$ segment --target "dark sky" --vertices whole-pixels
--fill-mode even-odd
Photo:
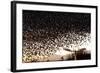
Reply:
[[[23,10],[23,30],[26,31],[30,31],[30,29],[34,31],[39,29],[43,29],[47,31],[53,31],[64,32],[64,33],[68,31],[82,32],[86,32],[90,33],[91,27],[90,29],[91,25],[90,20],[91,18],[89,13],[75,13],[61,12],[57,12],[41,11],[35,11]]]

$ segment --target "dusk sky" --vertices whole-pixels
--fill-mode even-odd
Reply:
[[[79,52],[80,52],[79,49],[81,49],[85,50],[89,49],[89,54],[85,54],[85,55],[82,53],[77,54],[77,59],[89,59],[91,58],[90,53],[91,45],[90,47],[91,41],[91,35],[90,37],[91,31],[91,14],[87,13],[78,13],[58,12],[40,11],[35,11],[23,10],[23,51],[28,50],[29,50],[30,54],[31,52],[33,56],[39,55],[43,57],[44,58],[40,59],[38,58],[36,61],[34,58],[29,61],[28,62],[44,61],[48,61],[65,60],[76,60],[76,58],[68,56],[68,50],[72,51],[75,50]],[[46,59],[44,55],[48,56],[50,58]],[[25,61],[23,62],[27,62],[28,59],[24,59]],[[64,58],[65,54],[67,56]],[[63,50],[66,49],[67,51]],[[23,54],[27,54],[27,51],[26,53]],[[24,58],[24,56],[22,57]]]

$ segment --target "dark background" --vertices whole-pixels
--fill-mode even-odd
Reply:
[[[23,10],[23,30],[26,30],[33,29],[31,30],[40,29],[52,30],[55,31],[53,30],[58,31],[64,31],[68,30],[66,31],[72,31],[70,30],[77,32],[83,31],[85,32],[89,32],[90,34],[90,14],[88,13],[75,13],[61,12],[54,12],[40,11],[35,11]]]
[[[58,35],[61,34],[59,35],[65,34],[69,32],[71,33],[73,32],[79,34],[80,32],[85,33],[90,33],[91,29],[91,24],[90,22],[91,14],[87,13],[79,13],[63,12],[57,12],[41,11],[35,11],[27,10],[23,10],[23,38],[24,40],[41,41],[48,38],[50,39],[53,38],[57,38]]]

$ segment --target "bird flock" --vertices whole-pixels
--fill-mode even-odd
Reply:
[[[23,40],[22,56],[22,62],[25,63],[40,62],[56,61],[61,61],[68,60],[73,57],[74,51],[77,51],[83,48],[87,48],[84,50],[88,50],[90,53],[91,49],[91,40],[90,33],[80,32],[77,33],[73,32],[67,32],[69,33],[60,34],[60,32],[56,38],[49,38],[51,37],[41,40],[40,38],[40,41],[36,41],[32,40],[28,41],[30,39],[26,40],[28,39]],[[28,34],[23,34],[26,35]],[[27,35],[26,38],[28,37]],[[39,38],[41,37],[36,37]]]

